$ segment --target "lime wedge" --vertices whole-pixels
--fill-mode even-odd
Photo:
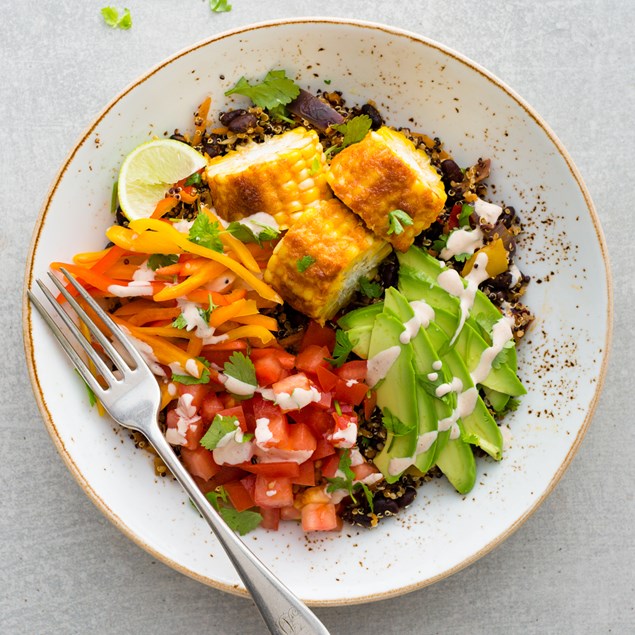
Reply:
[[[121,167],[118,182],[118,191],[119,203],[124,214],[129,220],[133,220],[150,217],[159,202],[176,182],[193,174],[207,165],[205,157],[187,144],[171,139],[161,139],[148,142],[139,146],[126,157]]]

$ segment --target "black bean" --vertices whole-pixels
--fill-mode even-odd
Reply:
[[[188,143],[184,136],[179,133],[174,133],[174,134],[170,136],[170,139],[176,140],[184,143]]]
[[[372,122],[371,126],[374,131],[379,128],[384,124],[383,119],[378,111],[375,107],[370,104],[364,104],[361,108],[361,112],[366,115],[370,118]]]
[[[452,180],[457,183],[461,183],[463,180],[463,174],[460,168],[456,162],[451,159],[447,159],[441,162],[441,168],[443,172],[444,180],[448,186]]]
[[[229,126],[230,122],[234,119],[247,113],[246,109],[237,109],[232,111],[222,112],[219,118],[221,123],[225,126]]]
[[[392,286],[396,287],[398,282],[398,275],[399,265],[393,254],[383,261],[379,268],[379,276],[385,289]]]
[[[210,135],[203,140],[202,150],[212,158],[223,154],[224,150],[222,145],[218,143],[219,136],[215,135]]]
[[[403,495],[399,498],[396,501],[399,507],[400,508],[404,508],[408,506],[413,502],[416,497],[416,489],[413,487],[407,487],[405,490]]]
[[[253,128],[257,125],[257,118],[254,114],[250,113],[245,113],[233,118],[227,125],[228,129],[233,132],[238,133],[244,133]]]
[[[394,500],[387,498],[383,496],[378,496],[374,498],[373,503],[374,513],[378,515],[394,515],[398,513],[399,509],[398,503]]]
[[[127,227],[129,223],[129,220],[124,216],[122,211],[120,207],[117,207],[115,218],[116,219],[116,223],[121,226]]]

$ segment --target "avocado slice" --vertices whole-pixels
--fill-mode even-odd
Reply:
[[[474,455],[470,446],[460,438],[450,439],[445,445],[437,458],[437,465],[446,477],[459,493],[466,494],[470,492],[474,485],[476,480],[476,465]]]
[[[376,385],[377,403],[385,416],[394,417],[403,428],[399,435],[389,432],[383,449],[374,459],[375,464],[390,484],[397,481],[401,473],[391,474],[390,463],[393,459],[403,459],[413,456],[416,450],[418,435],[418,406],[412,347],[408,344],[404,345],[400,341],[400,336],[404,326],[394,317],[386,313],[381,313],[375,317],[369,344],[369,360],[395,347],[399,349],[398,356],[381,381]]]
[[[487,387],[483,387],[484,392],[487,399],[493,408],[496,412],[500,412],[504,410],[508,403],[510,398],[510,395],[500,392],[491,389]]]
[[[375,303],[352,311],[341,317],[338,321],[338,326],[346,331],[353,346],[353,352],[363,359],[367,359],[372,329],[375,321],[376,316],[383,312],[383,303]]]

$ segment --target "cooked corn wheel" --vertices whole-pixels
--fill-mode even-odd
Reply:
[[[362,221],[339,201],[333,198],[316,204],[299,218],[276,247],[265,270],[264,278],[291,306],[322,323],[331,318],[347,303],[357,287],[361,276],[371,276],[378,265],[391,251],[390,245],[377,237],[365,227]]]
[[[442,211],[447,196],[440,177],[432,166],[426,154],[416,149],[413,143],[400,133],[383,126],[379,130],[369,132],[363,140],[346,148],[332,159],[327,179],[336,196],[361,217],[371,230],[391,243],[398,250],[405,251],[410,247],[416,235],[431,225]],[[404,225],[402,233],[390,233],[389,213],[395,210],[405,211],[414,221],[410,226]]]
[[[331,198],[332,194],[326,182],[326,164],[322,146],[316,132],[299,127],[269,139],[261,144],[250,143],[227,155],[213,159],[206,170],[207,178],[216,212],[226,221],[234,221],[258,212],[265,212],[274,216],[282,230],[291,226],[296,218],[309,206],[317,201]]]

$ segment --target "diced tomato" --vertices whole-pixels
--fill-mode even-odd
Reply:
[[[209,426],[205,424],[202,419],[189,425],[185,434],[186,443],[182,446],[190,450],[194,450],[200,447],[200,441],[206,432]]]
[[[286,507],[280,508],[280,520],[301,520],[301,513],[299,509],[293,506]]]
[[[256,477],[254,474],[250,474],[240,480],[240,481],[243,486],[247,491],[253,500],[255,488],[255,483]]]
[[[288,426],[289,434],[288,439],[281,441],[278,445],[279,449],[291,451],[309,451],[312,453],[316,448],[316,439],[308,425],[303,423],[295,423]]]
[[[262,508],[279,508],[289,506],[293,504],[293,493],[291,479],[282,477],[269,477],[257,474],[254,496],[255,503]]]
[[[338,376],[329,370],[329,367],[318,367],[316,371],[318,382],[323,391],[328,392],[334,389],[338,381]]]
[[[255,419],[264,418],[272,419],[279,416],[283,416],[280,408],[270,401],[263,399],[261,395],[255,394],[251,402]]]
[[[272,357],[276,359],[285,370],[292,370],[295,366],[296,357],[283,349],[271,348],[253,348],[250,353],[250,357],[253,363],[254,361],[262,359]]]
[[[332,444],[328,441],[324,439],[318,439],[317,442],[316,449],[311,457],[311,460],[314,461],[333,455],[336,451]]]
[[[302,371],[315,374],[319,368],[327,368],[328,362],[324,359],[330,356],[329,349],[325,346],[320,346],[312,344],[303,349],[297,356],[296,361],[296,368]]]
[[[214,461],[212,452],[202,447],[193,450],[183,447],[181,450],[181,460],[189,473],[206,481],[218,474],[221,468]]]
[[[339,377],[344,380],[349,380],[353,379],[362,382],[366,380],[367,370],[367,362],[364,360],[353,360],[345,363],[335,371],[338,376]]]
[[[243,479],[243,478],[249,474],[237,466],[221,466],[220,470],[209,482],[213,489],[221,485],[224,485],[229,482]]]
[[[313,460],[309,460],[299,465],[299,476],[291,478],[292,484],[313,487],[311,486],[315,486],[315,470]]]
[[[252,496],[244,486],[241,481],[233,481],[225,484],[224,488],[228,496],[231,503],[236,510],[240,512],[255,506],[255,503]]]
[[[281,513],[279,508],[274,508],[260,507],[260,514],[262,515],[263,519],[261,523],[261,527],[265,529],[276,531],[278,530],[279,526],[280,517]]]
[[[293,390],[298,389],[308,390],[312,387],[310,381],[306,375],[302,373],[296,373],[273,384],[272,388],[275,394],[277,395],[281,393],[292,394]]]
[[[334,393],[335,398],[340,402],[344,402],[356,406],[360,405],[368,392],[369,388],[366,383],[353,379],[346,380],[340,379],[336,385]]]
[[[300,466],[295,462],[286,461],[284,462],[250,463],[245,463],[239,464],[240,468],[248,472],[265,477],[270,478],[282,477],[289,478],[297,478],[300,473]]]
[[[269,356],[254,360],[253,362],[258,384],[263,387],[268,386],[288,376],[288,371],[286,371],[276,357]]]
[[[319,402],[313,402],[316,408],[324,410],[330,410],[332,407],[333,397],[332,393],[328,392],[322,392]]]
[[[355,466],[351,466],[351,469],[355,475],[355,480],[360,481],[372,474],[380,473],[379,471],[373,464],[366,462],[360,464]]]
[[[281,445],[288,442],[290,433],[289,426],[286,416],[278,412],[278,413],[268,419],[267,427],[272,437],[266,441],[256,444],[260,447],[264,449],[275,447],[281,447]]]
[[[242,406],[238,405],[230,408],[226,408],[218,412],[217,414],[224,417],[235,417],[238,419],[240,427],[243,432],[247,431],[246,421]]]
[[[333,425],[333,421],[330,413],[319,407],[318,404],[313,403],[298,411],[289,412],[289,416],[298,422],[304,423],[310,427],[316,439],[322,438],[326,433],[330,431]]]
[[[323,463],[321,471],[323,476],[326,478],[334,478],[339,466],[340,458],[339,454],[335,454],[331,456]]]
[[[301,507],[310,504],[318,504],[329,503],[331,500],[330,496],[325,490],[324,486],[317,486],[306,489],[303,493],[298,495],[299,500],[296,502]]]
[[[458,220],[462,210],[462,203],[456,203],[453,207],[447,222],[447,226],[449,230],[455,229],[460,225]]]
[[[224,405],[217,395],[216,393],[210,392],[204,397],[200,410],[200,415],[204,423],[208,424],[212,422],[215,416],[224,409]]]
[[[302,507],[301,513],[302,527],[304,531],[330,531],[336,529],[338,525],[338,521],[336,513],[335,506],[331,503],[324,503],[320,504],[312,503]]]
[[[202,404],[205,397],[210,391],[209,385],[205,384],[198,384],[188,385],[178,383],[174,383],[177,388],[177,392],[179,396],[187,394],[193,395],[191,404],[198,410]]]
[[[309,346],[313,345],[322,346],[326,346],[332,352],[336,339],[335,331],[329,327],[321,326],[316,321],[311,321],[308,326],[302,339],[301,350],[303,350]]]
[[[377,402],[377,396],[376,391],[370,390],[366,397],[364,401],[364,416],[366,420],[369,420],[376,406]]]
[[[237,349],[224,349],[220,350],[208,349],[204,346],[201,352],[201,356],[208,360],[211,364],[215,364],[218,366],[223,367],[226,362],[228,362],[231,356],[235,351]]]

